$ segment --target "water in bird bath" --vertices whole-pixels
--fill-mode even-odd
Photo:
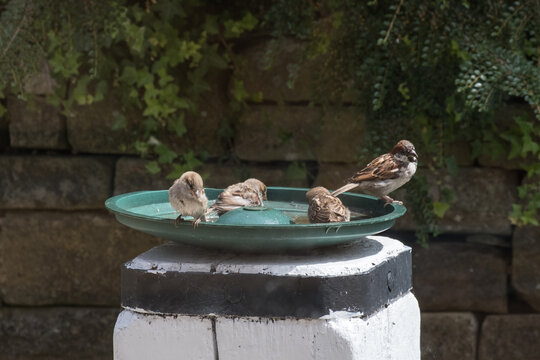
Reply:
[[[264,202],[265,207],[281,211],[292,219],[295,224],[309,224],[309,220],[307,215],[308,207],[306,203],[276,201],[268,200]],[[167,201],[166,203],[155,203],[151,205],[145,205],[138,207],[134,207],[130,210],[134,212],[148,213],[150,211],[154,217],[165,219],[176,219],[178,214]],[[371,218],[377,215],[365,210],[350,208],[351,214],[351,221]],[[206,220],[207,223],[214,223],[220,218],[215,212],[207,215]],[[208,206],[211,206],[216,200],[210,200]],[[191,220],[191,217],[185,217],[186,220]]]

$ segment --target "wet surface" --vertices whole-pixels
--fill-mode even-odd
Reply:
[[[307,215],[308,207],[307,203],[288,202],[267,200],[263,203],[265,207],[281,211],[292,219],[295,224],[309,224],[309,220]],[[133,213],[151,215],[158,218],[169,219],[175,219],[178,215],[168,202],[166,203],[161,203],[149,204],[137,207],[134,207],[130,209]],[[357,220],[368,219],[377,216],[373,211],[352,208],[348,208],[351,212],[351,221]],[[219,218],[216,213],[207,214],[207,222],[211,223],[216,222]],[[216,201],[211,199],[208,204],[209,207]],[[189,220],[192,217],[185,217]]]

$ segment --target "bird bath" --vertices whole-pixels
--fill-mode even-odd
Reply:
[[[107,200],[105,204],[108,209],[113,212],[119,222],[131,228],[153,235],[184,244],[237,251],[252,252],[275,252],[291,250],[305,250],[321,247],[346,243],[370,235],[377,234],[390,228],[398,217],[402,216],[407,211],[403,205],[391,204],[385,207],[383,202],[371,196],[348,193],[344,193],[340,197],[344,205],[351,209],[351,222],[309,224],[307,218],[308,205],[305,196],[309,189],[280,187],[268,187],[267,196],[264,206],[271,211],[248,211],[239,208],[233,212],[249,212],[249,217],[229,213],[227,222],[210,215],[207,222],[201,222],[195,230],[192,226],[192,222],[183,222],[175,227],[174,220],[178,215],[170,205],[167,190],[133,192],[115,196]],[[205,191],[211,205],[223,190],[208,188]],[[269,214],[280,219],[275,223],[268,223]],[[257,215],[261,219],[260,223],[256,220]]]

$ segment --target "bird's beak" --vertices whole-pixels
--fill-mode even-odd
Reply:
[[[412,150],[411,153],[414,157],[415,161],[418,159],[418,156],[415,150]]]
[[[195,193],[196,198],[200,198],[201,194],[201,190],[196,190]]]

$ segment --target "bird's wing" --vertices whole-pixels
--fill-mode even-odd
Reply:
[[[359,185],[356,183],[348,183],[343,186],[332,192],[333,197],[334,196],[337,196],[343,193],[353,189],[357,187]]]
[[[241,183],[236,187],[231,190],[231,195],[242,200],[238,200],[245,203],[244,207],[245,206],[252,205],[263,205],[259,204],[259,200],[258,193],[255,189],[242,183]]]
[[[216,211],[220,215],[228,211],[236,209],[241,207],[254,205],[258,205],[258,198],[257,194],[252,191],[241,183],[240,183],[229,186],[221,193],[220,193],[214,204],[208,209],[207,214]]]
[[[347,209],[338,198],[336,198],[330,195],[323,195],[326,204],[329,212],[328,218],[330,222],[336,222],[347,221],[349,220],[347,214]]]
[[[372,161],[364,168],[356,173],[350,178],[346,181],[349,183],[358,183],[364,181],[371,181],[393,179],[399,177],[400,164],[396,162],[391,154],[385,154],[378,157]]]
[[[323,207],[322,205],[319,197],[314,197],[316,198],[313,198],[309,205],[308,210],[308,216],[310,223],[323,223],[328,222],[328,210]]]
[[[341,222],[345,221],[349,221],[348,211],[347,211],[346,207],[342,204],[340,200],[330,195],[324,195],[318,196],[313,199],[310,205],[308,213],[309,219],[311,223]]]

